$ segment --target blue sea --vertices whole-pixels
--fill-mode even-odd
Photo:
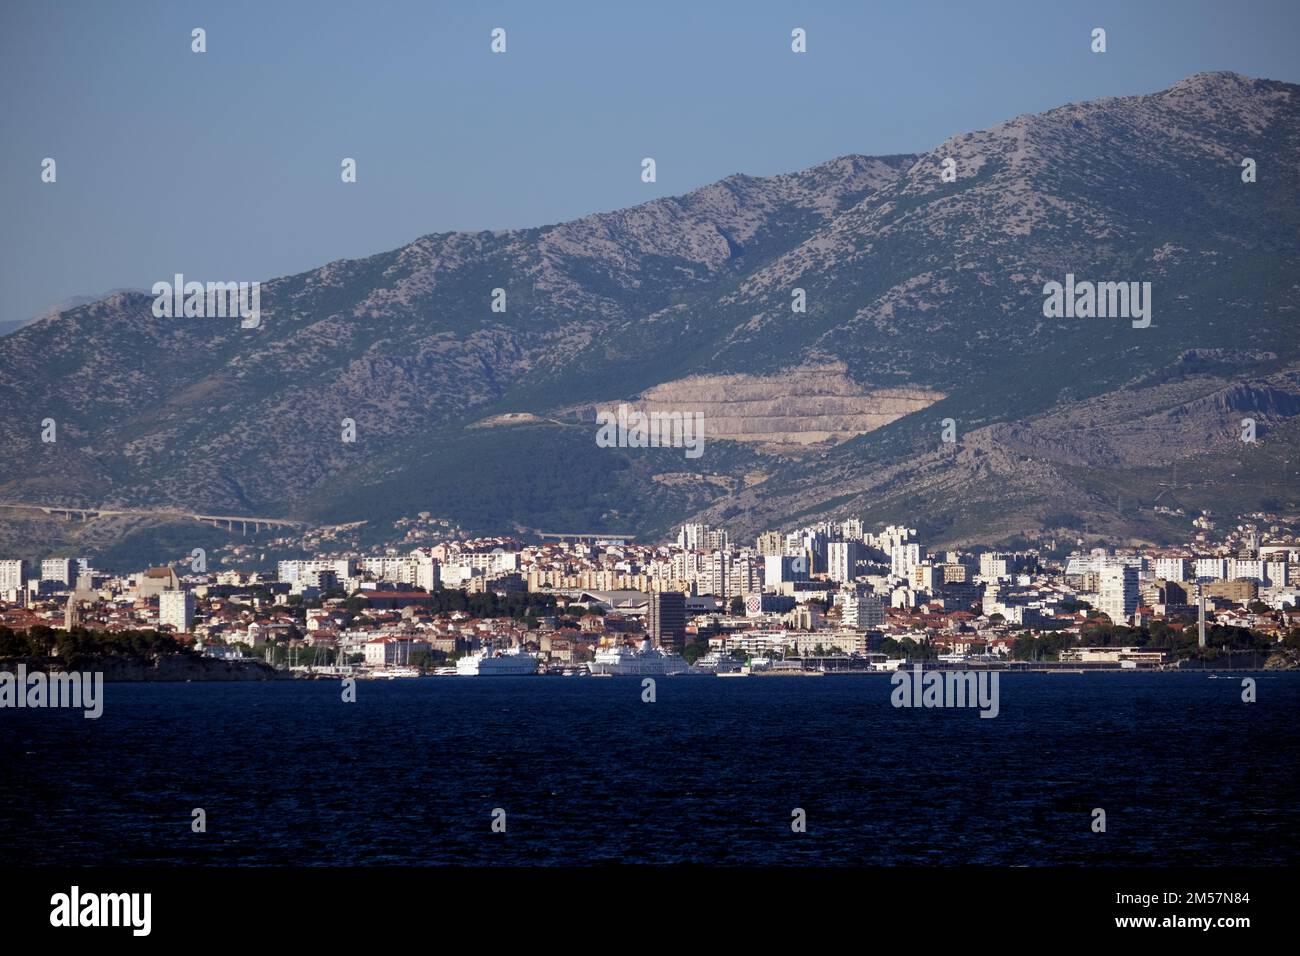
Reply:
[[[85,720],[79,711],[1,710],[0,721],[0,864],[423,865],[576,865],[613,863],[759,865],[1293,865],[1300,861],[1299,673],[1255,673],[1257,702],[1242,703],[1241,673],[1217,679],[1191,674],[1003,674],[998,717],[981,720],[976,709],[907,709],[891,707],[889,678],[881,676],[728,679],[681,677],[658,680],[656,702],[644,703],[638,678],[438,678],[358,683],[356,703],[343,703],[338,682],[108,684],[101,719]],[[193,808],[206,811],[206,833],[191,830]],[[796,807],[806,814],[806,833],[790,828]],[[1094,808],[1105,810],[1106,832],[1093,832]],[[505,833],[492,832],[496,809],[504,811]]]

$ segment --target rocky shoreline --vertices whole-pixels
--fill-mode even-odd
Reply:
[[[254,660],[226,661],[192,654],[160,656],[156,658],[134,658],[122,656],[93,656],[81,657],[66,662],[59,658],[17,658],[0,660],[0,671],[15,673],[19,664],[25,664],[28,673],[89,672],[102,673],[104,682],[258,681],[291,679],[289,674],[275,669],[263,662]]]

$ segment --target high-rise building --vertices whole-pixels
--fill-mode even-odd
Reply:
[[[763,558],[748,552],[744,552],[734,561],[727,584],[727,593],[729,597],[742,596],[761,591],[764,583],[763,574]]]
[[[159,627],[171,625],[178,633],[189,633],[193,628],[195,604],[193,592],[181,590],[166,590],[159,595]]]
[[[838,530],[840,535],[843,540],[861,542],[864,540],[864,532],[861,519],[857,518],[849,518],[840,523]]]
[[[1010,576],[1011,570],[1011,562],[1004,553],[988,552],[980,555],[979,575],[987,581],[992,581]]]
[[[436,590],[441,584],[441,563],[430,555],[420,551],[412,552],[412,560],[414,564],[412,583],[417,587],[430,592]]]
[[[18,592],[24,589],[26,581],[26,562],[21,559],[0,560],[0,598],[11,592]]]
[[[697,551],[682,551],[673,554],[669,562],[669,575],[671,580],[691,582],[699,590],[701,578],[705,576],[706,556]]]
[[[1162,557],[1155,560],[1155,577],[1162,579],[1176,581],[1188,581],[1188,562],[1183,558],[1172,558]]]
[[[764,586],[773,586],[786,582],[800,580],[808,580],[809,576],[808,567],[808,558],[804,555],[795,556],[781,555],[764,557]]]
[[[1261,560],[1252,558],[1229,558],[1227,576],[1229,580],[1246,579],[1262,582],[1266,580],[1265,562]]]
[[[862,628],[877,627],[883,625],[885,618],[883,601],[880,597],[861,587],[854,587],[841,592],[840,601],[842,608],[842,621],[845,626]]]
[[[651,594],[647,611],[646,629],[647,635],[655,646],[667,649],[676,649],[681,647],[685,642],[686,606],[685,594],[677,591],[664,591]]]
[[[784,537],[780,531],[767,531],[759,535],[756,542],[756,549],[760,555],[767,556],[780,555],[784,553]]]
[[[731,593],[731,573],[733,565],[733,556],[728,552],[717,551],[705,556],[699,566],[697,578],[697,592],[702,595],[725,597]]]
[[[967,583],[970,579],[969,568],[963,564],[950,562],[936,565],[942,577],[941,584]]]
[[[937,567],[929,562],[923,562],[913,567],[909,582],[914,589],[933,595],[944,580],[943,572]]]
[[[905,578],[910,578],[914,567],[923,561],[926,556],[926,550],[924,546],[914,543],[894,545],[890,550],[891,564],[891,571],[896,577]]]
[[[1202,582],[1220,580],[1226,578],[1227,562],[1222,558],[1197,558],[1195,567],[1197,580]]]
[[[414,583],[415,565],[415,559],[411,556],[379,556],[375,557],[364,557],[361,562],[361,571],[376,580],[408,584]]]
[[[41,561],[41,582],[53,582],[63,585],[69,585],[73,583],[75,560],[66,558],[48,558]]]
[[[1131,565],[1112,564],[1105,567],[1099,572],[1099,609],[1110,618],[1113,624],[1120,625],[1128,624],[1138,605],[1139,595],[1138,569]]]
[[[828,545],[828,563],[827,572],[830,580],[842,583],[851,581],[856,577],[858,564],[862,556],[862,547],[858,541],[850,540],[843,541],[831,541]]]
[[[277,575],[280,582],[294,583],[310,572],[324,570],[333,572],[340,582],[356,575],[356,561],[350,558],[328,559],[283,560],[278,562]]]
[[[729,537],[726,531],[722,529],[713,529],[708,524],[700,523],[682,525],[678,537],[678,546],[686,550],[696,551],[729,550]]]
[[[888,554],[892,554],[892,549],[897,546],[913,540],[917,534],[916,529],[911,529],[901,526],[888,526],[879,535],[867,536],[867,542]]]

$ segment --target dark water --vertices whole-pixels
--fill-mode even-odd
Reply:
[[[0,863],[411,864],[581,864],[620,861],[740,864],[1276,865],[1300,862],[1296,718],[1300,708],[1300,674],[1258,675],[1258,703],[1242,703],[1240,678],[1210,680],[1204,675],[1020,675],[1002,675],[1000,716],[981,720],[975,710],[907,710],[890,707],[887,677],[660,679],[656,703],[643,703],[637,679],[479,678],[358,683],[358,702],[342,704],[338,683],[106,685],[103,718],[86,721],[79,712],[0,710]],[[206,809],[208,833],[191,833],[191,809]],[[807,834],[790,832],[794,807],[807,811]],[[507,833],[491,833],[492,810],[506,809]],[[1107,833],[1091,832],[1092,809],[1107,813]]]

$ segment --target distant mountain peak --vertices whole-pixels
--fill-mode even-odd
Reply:
[[[0,499],[139,503],[229,514],[256,513],[370,520],[386,509],[429,507],[478,527],[666,525],[716,506],[719,521],[772,526],[846,496],[868,473],[892,485],[860,485],[864,503],[883,490],[907,502],[911,459],[946,477],[951,457],[934,450],[938,422],[950,416],[964,437],[1013,419],[1040,423],[1027,449],[1049,445],[1041,421],[1078,422],[1089,397],[1106,394],[1117,423],[1142,415],[1129,383],[1148,376],[1177,408],[1300,359],[1295,293],[1300,105],[1296,86],[1222,71],[1195,74],[1162,91],[1068,105],[955,136],[922,155],[843,155],[796,172],[765,176],[738,173],[686,193],[542,227],[426,235],[400,248],[265,282],[262,327],[250,332],[229,321],[155,318],[145,294],[123,294],[68,312],[0,340],[0,407],[0,461],[24,463],[0,476]],[[742,441],[713,441],[706,467],[726,479],[682,491],[644,483],[647,457],[617,458],[553,412],[626,396],[644,399],[701,379],[717,384],[711,415],[733,421],[729,436],[823,431],[858,436],[826,450],[826,468],[762,460]],[[974,495],[987,494],[987,508],[970,523],[1006,515],[1051,527],[1081,494],[1055,471],[1032,470],[1001,449],[1007,474],[979,485],[983,457],[942,485],[932,518],[953,517]],[[1151,282],[1155,301],[1152,325],[1045,317],[1041,289],[1072,274],[1086,281]],[[812,429],[800,420],[824,395],[788,371],[834,364],[859,401],[852,421]],[[1122,472],[1141,467],[1140,442],[1097,439],[1098,466]],[[762,413],[725,414],[739,383],[775,383]],[[1222,421],[1201,410],[1204,427],[1185,447],[1241,450]],[[1191,349],[1249,357],[1168,372]],[[1283,429],[1293,405],[1255,391],[1248,395]],[[533,424],[506,432],[465,427],[503,413]],[[879,404],[902,394],[925,396],[928,412]],[[31,423],[57,418],[59,442],[45,446]],[[1241,182],[1242,155],[1258,160],[1260,183]],[[339,421],[354,420],[360,441],[340,445]],[[1012,483],[1025,498],[1013,511],[999,498]],[[709,494],[745,478],[742,495]],[[496,288],[508,296],[506,311],[491,308]]]

